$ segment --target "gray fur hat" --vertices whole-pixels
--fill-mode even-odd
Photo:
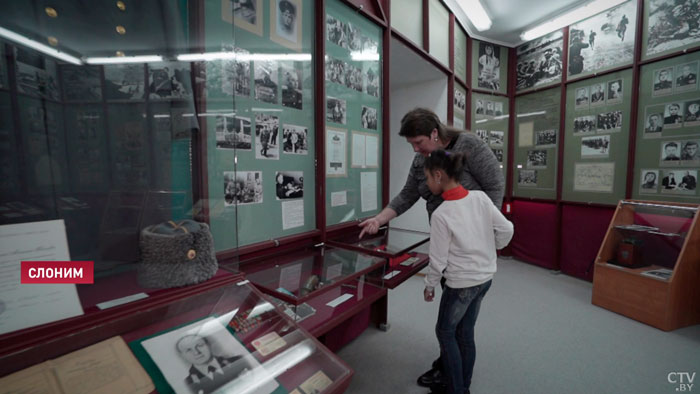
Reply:
[[[146,227],[140,232],[140,241],[141,261],[138,267],[138,281],[140,286],[147,288],[165,288],[185,286],[202,282],[212,277],[218,269],[218,265],[215,255],[212,235],[207,224],[189,220],[184,220],[177,223],[171,221]]]

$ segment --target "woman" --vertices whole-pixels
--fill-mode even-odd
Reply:
[[[401,191],[379,214],[360,223],[361,231],[359,237],[362,238],[366,234],[376,234],[379,228],[412,207],[419,198],[425,199],[428,216],[443,202],[443,198],[432,193],[427,185],[424,170],[425,159],[435,150],[442,149],[451,152],[463,153],[466,157],[466,163],[459,179],[462,186],[469,190],[480,190],[485,192],[496,207],[500,208],[503,200],[505,183],[500,165],[491,149],[474,133],[461,131],[455,128],[442,124],[437,115],[428,109],[416,108],[405,115],[401,121],[400,136],[405,137],[416,153],[412,163],[406,183]],[[418,381],[421,386],[428,386],[440,382],[439,359],[433,363],[433,368],[421,376]]]
[[[495,55],[493,46],[487,44],[484,49],[484,54],[478,58],[479,67],[478,87],[496,90],[499,89],[500,82],[499,73],[500,61]]]
[[[656,187],[656,177],[657,179],[656,173],[652,172],[647,172],[644,176],[644,180],[642,186],[642,188],[647,189],[655,189]]]

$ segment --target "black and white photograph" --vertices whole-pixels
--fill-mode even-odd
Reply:
[[[518,185],[525,187],[537,187],[537,170],[532,170],[518,169]]]
[[[276,61],[270,60],[254,61],[255,99],[267,103],[274,104],[278,104],[278,65]]]
[[[503,149],[492,149],[493,152],[496,157],[498,162],[501,163],[503,163]]]
[[[224,171],[224,189],[225,193],[224,197],[225,206],[252,204],[259,204],[263,202],[263,183],[261,171]]]
[[[481,99],[476,99],[475,102],[474,106],[475,108],[475,113],[476,115],[480,115],[480,117],[483,117],[484,113],[484,107],[483,100]]]
[[[681,142],[682,147],[681,156],[681,160],[686,162],[682,164],[695,164],[700,161],[700,152],[699,150],[700,140],[686,140]]]
[[[250,151],[252,147],[251,120],[248,118],[234,116],[218,115],[216,118],[216,145],[217,149],[233,149]]]
[[[352,51],[362,51],[362,45],[361,34],[359,28],[351,23],[352,22],[348,22],[344,24],[345,30],[345,37],[347,41],[348,48]]]
[[[345,24],[339,19],[329,14],[326,14],[326,36],[327,40],[336,45],[343,48],[348,48],[348,44],[345,35]]]
[[[648,5],[648,41],[646,47],[646,55],[648,56],[667,51],[690,44],[696,43],[700,41],[700,8],[695,0],[649,0]]]
[[[675,92],[678,93],[689,91],[694,91],[697,87],[698,63],[697,61],[678,65],[675,70]]]
[[[623,100],[623,83],[622,79],[615,79],[617,80],[607,81],[607,104],[609,105],[621,103]]]
[[[327,82],[328,81],[342,85],[345,85],[345,75],[346,63],[340,60],[333,58],[329,56],[325,63],[326,69],[325,77]]]
[[[302,98],[303,98],[302,89],[302,71],[301,67],[296,67],[294,62],[282,63],[281,71],[282,77],[282,105],[286,107],[302,110],[303,109]]]
[[[605,99],[606,83],[599,83],[591,86],[590,91],[591,91],[590,102],[590,107],[594,107],[601,106],[605,105]]]
[[[581,140],[581,156],[583,159],[590,158],[607,158],[609,155],[610,135],[598,135],[594,136],[583,137]]]
[[[226,59],[222,60],[222,70],[223,74],[222,83],[222,91],[229,96],[233,94],[237,96],[250,97],[250,84],[251,78],[250,69],[250,62],[248,58],[249,52],[243,49],[232,47],[226,49],[232,49],[236,55],[235,59]]]
[[[665,106],[664,115],[664,129],[678,128],[682,126],[683,120],[684,107],[684,103],[680,102],[676,103],[670,103]]]
[[[658,178],[658,170],[643,169],[641,172],[640,193],[656,193],[658,188],[659,179]]]
[[[535,145],[539,148],[545,148],[556,147],[557,141],[557,130],[551,129],[549,130],[542,130],[536,131],[535,138],[536,141]]]
[[[582,116],[574,118],[574,127],[573,132],[575,135],[578,134],[593,133],[596,129],[596,115],[588,115],[586,116]]]
[[[588,73],[622,64],[632,63],[633,59],[637,10],[637,2],[632,0],[570,26],[569,31],[569,50],[568,65],[569,75],[575,75],[583,73]]]
[[[585,110],[589,108],[589,87],[587,86],[585,87],[577,88],[575,91],[575,110]]]
[[[479,41],[478,56],[478,87],[491,90],[499,90],[500,86],[500,53],[501,47],[487,42]]]
[[[213,317],[159,334],[141,342],[141,344],[160,371],[167,382],[176,394],[207,394],[212,393],[226,385],[226,388],[243,387],[255,382],[265,382],[255,392],[267,394],[278,388],[278,384],[270,374],[262,368],[258,362],[225,326],[222,322]]]
[[[651,113],[647,113],[646,117],[645,128],[645,135],[652,133],[661,133],[663,130],[663,113],[657,113],[653,112]]]
[[[223,19],[230,23],[230,15],[233,14],[233,24],[255,34],[262,37],[263,25],[263,18],[262,14],[263,10],[263,0],[222,0],[222,19]]]
[[[680,141],[666,141],[661,144],[661,160],[662,162],[679,164],[680,159],[681,145]]]
[[[301,50],[302,32],[301,27],[303,23],[302,18],[302,0],[271,0],[270,21],[270,39],[275,42],[288,48],[296,50]]]
[[[527,161],[527,168],[542,169],[547,168],[547,150],[528,150],[527,153],[528,158]]]
[[[492,147],[503,147],[504,143],[504,131],[490,131],[489,134],[489,145]]]
[[[303,198],[303,171],[278,171],[275,176],[276,182],[276,199],[279,200]]]
[[[562,71],[563,37],[562,29],[537,39],[531,41],[522,45],[517,48],[516,85],[516,90],[521,90],[531,88],[561,80]]]
[[[362,52],[364,53],[373,54],[377,54],[378,52],[378,42],[369,37],[363,35],[362,38]]]
[[[345,68],[345,86],[348,88],[353,89],[359,92],[363,92],[363,76],[361,68],[355,66],[349,63],[346,63]]]
[[[122,64],[118,65],[104,65],[105,83],[104,95],[107,100],[139,100],[144,99],[144,64]]]
[[[380,77],[379,62],[371,62],[365,61],[362,66],[363,70],[364,84],[364,92],[369,95],[375,97],[379,97],[380,87]]]
[[[653,83],[652,90],[652,96],[654,97],[667,95],[672,94],[673,90],[673,67],[666,67],[654,71]]]
[[[503,114],[503,103],[501,102],[494,102],[493,107],[494,105],[494,115],[497,116],[502,116]]]
[[[697,185],[697,170],[690,170],[684,169],[686,170],[676,171],[681,173],[681,180],[678,185],[677,189],[681,191],[693,191],[692,195],[696,189]]]
[[[62,84],[64,92],[64,99],[68,102],[85,102],[100,101],[102,97],[100,70],[98,66],[87,66],[65,65],[61,67],[62,75]]]
[[[455,89],[454,92],[454,105],[455,109],[459,109],[463,114],[465,110],[466,100],[466,98],[464,92],[459,89]]]
[[[485,101],[485,115],[490,116],[494,116],[495,114],[494,106],[494,102],[490,101]]]
[[[662,193],[672,193],[692,195],[696,195],[697,181],[697,170],[679,169],[675,169],[673,170],[666,170],[662,171],[661,189]]]
[[[255,147],[256,159],[262,159],[279,160],[279,117],[262,113],[257,113],[255,119]]]
[[[148,76],[149,80],[148,91],[149,98],[154,99],[184,99],[191,98],[192,94],[190,74],[190,64],[186,62],[169,62],[165,63],[150,63],[148,69]]]
[[[14,47],[15,53],[17,90],[21,93],[27,94],[36,97],[44,98],[56,101],[60,100],[60,92],[59,88],[56,63],[52,60],[43,56],[38,52],[32,50],[28,50],[18,46]]]
[[[476,132],[476,134],[482,141],[488,145],[489,141],[489,138],[488,131],[484,129],[478,129],[474,131]]]
[[[665,170],[667,171],[662,171],[662,182],[661,180],[662,191],[675,190],[678,186],[681,180],[680,175],[681,171],[671,170],[672,171]]]
[[[614,111],[603,113],[597,115],[597,124],[596,126],[598,131],[618,131],[621,129],[623,120],[622,117],[622,111],[618,110],[619,111]]]
[[[286,154],[308,155],[308,130],[306,127],[288,124],[284,124],[282,128],[283,132],[282,139],[283,137],[283,152]]]
[[[691,101],[684,102],[685,109],[684,120],[684,127],[700,125],[700,100],[695,100]]]
[[[361,123],[363,128],[368,129],[377,130],[377,109],[369,107],[363,105],[362,108],[361,119]]]
[[[326,102],[326,118],[327,122],[342,124],[347,124],[347,113],[346,100],[344,100],[328,96]]]

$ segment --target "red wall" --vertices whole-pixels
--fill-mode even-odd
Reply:
[[[599,250],[610,222],[614,214],[615,208],[590,207],[575,205],[564,205],[562,209],[561,244],[560,268],[563,273],[590,281],[593,277],[593,262]]]
[[[556,259],[556,242],[557,238],[556,219],[556,205],[552,203],[545,203],[515,200],[511,202],[512,208],[512,220],[515,229],[513,239],[510,244],[512,253],[515,258],[550,269],[558,269],[558,263]]]

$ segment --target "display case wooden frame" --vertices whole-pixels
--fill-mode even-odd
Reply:
[[[592,303],[665,331],[669,331],[679,328],[700,323],[700,229],[698,229],[698,205],[691,204],[652,202],[633,200],[621,200],[618,205],[596,258],[593,282]],[[640,207],[655,209],[657,215],[670,216],[675,212],[684,211],[693,213],[682,228],[684,234],[668,234],[661,231],[645,232],[652,237],[673,238],[684,237],[676,259],[673,255],[665,265],[652,264],[641,268],[628,268],[609,263],[616,258],[618,244],[623,240],[623,233],[615,227],[635,224],[635,214]],[[672,272],[668,280],[652,278],[641,273],[660,268],[672,269]]]

